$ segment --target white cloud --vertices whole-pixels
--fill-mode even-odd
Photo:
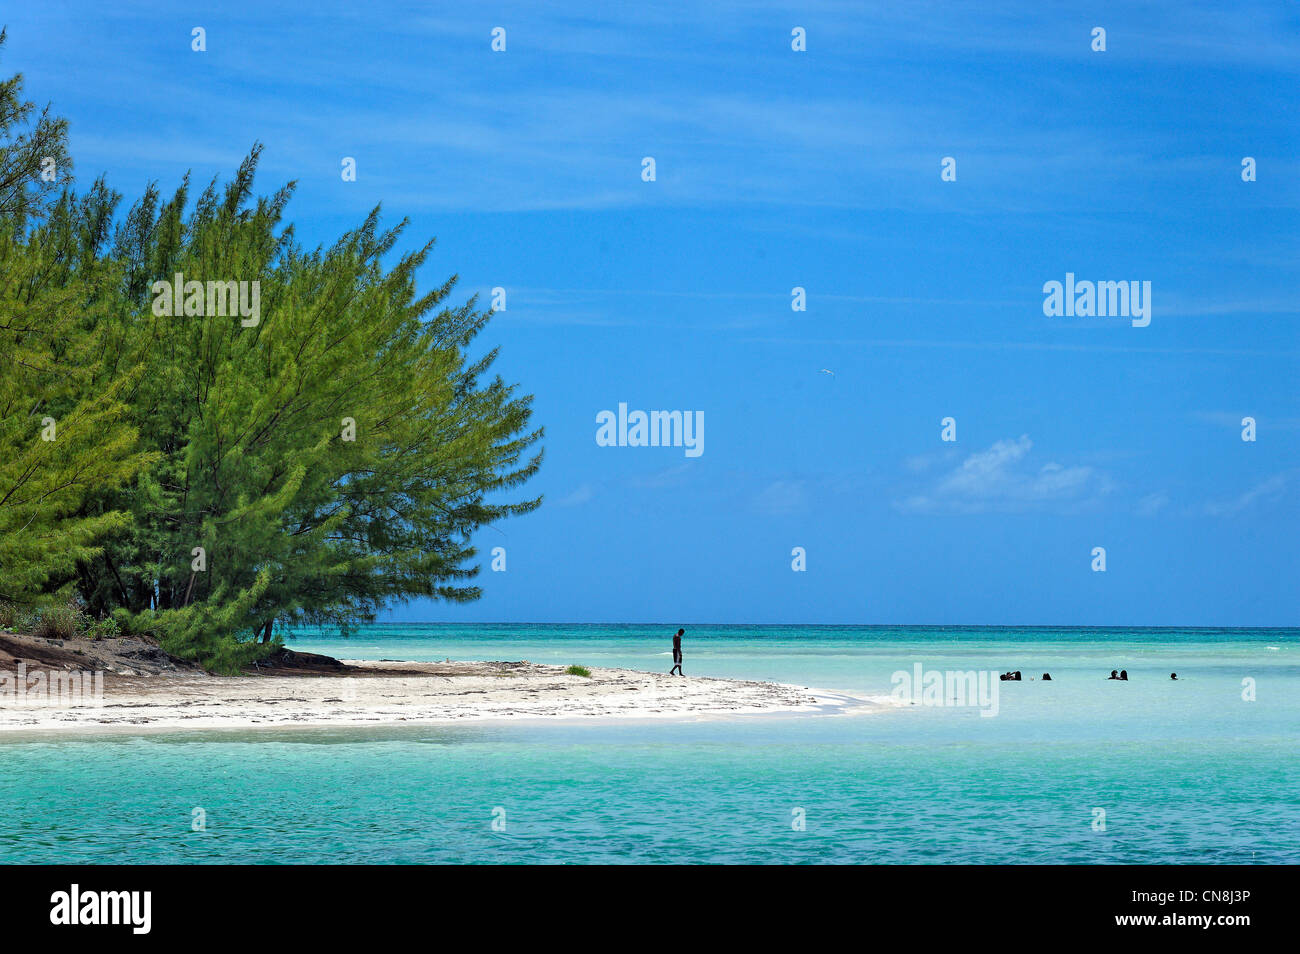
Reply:
[[[756,509],[765,514],[776,516],[792,514],[807,509],[807,498],[804,480],[777,479],[754,495],[752,502]]]
[[[1038,509],[1050,505],[1064,505],[1075,508],[1094,502],[1112,491],[1113,483],[1107,475],[1090,466],[1067,466],[1050,460],[1035,467],[1030,459],[1034,444],[1026,434],[1014,439],[1000,440],[987,449],[970,454],[954,469],[936,480],[929,488],[895,503],[897,508],[906,512],[952,512],[965,513]]]
[[[1205,512],[1212,516],[1233,516],[1257,504],[1276,502],[1285,496],[1293,473],[1280,473],[1258,483],[1253,487],[1235,498],[1226,501],[1212,502],[1205,505]]]
[[[584,483],[570,493],[554,501],[552,506],[563,507],[579,506],[589,502],[595,497],[595,487],[589,483]]]
[[[1143,497],[1138,503],[1136,509],[1137,514],[1141,516],[1152,516],[1162,510],[1171,502],[1167,493],[1163,491],[1158,491]]]

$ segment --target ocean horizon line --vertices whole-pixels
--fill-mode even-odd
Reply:
[[[1167,631],[1171,630],[1242,631],[1275,630],[1300,632],[1300,625],[1265,625],[1161,624],[1052,624],[1030,623],[826,623],[691,622],[678,619],[663,621],[502,621],[450,621],[432,620],[376,621],[356,625],[365,627],[376,626],[438,626],[459,627],[482,626],[556,626],[605,627],[661,627],[688,626],[718,628],[737,627],[784,629],[796,627],[814,628],[867,629],[1013,629]],[[301,627],[285,627],[291,632],[298,628],[311,629],[338,628],[324,625],[305,625]]]

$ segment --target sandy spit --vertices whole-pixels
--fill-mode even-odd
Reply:
[[[0,734],[35,732],[80,733],[108,729],[122,730],[386,726],[508,720],[558,720],[692,719],[780,713],[843,714],[874,709],[872,702],[825,691],[759,681],[677,676],[621,669],[592,668],[590,677],[565,674],[564,667],[518,662],[459,662],[441,663],[346,661],[349,675],[304,677],[292,676],[215,677],[199,674],[113,678],[103,690],[102,705],[43,705],[39,699],[0,698]]]

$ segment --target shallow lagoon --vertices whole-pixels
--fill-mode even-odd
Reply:
[[[1021,669],[1026,681],[999,684],[999,716],[981,719],[976,708],[885,708],[864,716],[747,716],[723,721],[535,724],[170,734],[0,742],[0,860],[7,862],[480,862],[1271,863],[1300,861],[1300,661],[1297,630],[1086,630],[1007,628],[687,627],[686,670],[690,674],[770,679],[870,696],[887,696],[896,670]],[[429,626],[373,626],[349,640],[304,632],[293,647],[355,658],[489,658],[668,669],[671,627]],[[1129,683],[1105,681],[1111,668],[1128,669]],[[1255,702],[1242,699],[1246,678],[1255,680]],[[1029,679],[1051,671],[1051,683]]]

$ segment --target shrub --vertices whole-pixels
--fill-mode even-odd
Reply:
[[[68,605],[56,605],[39,609],[34,615],[29,631],[32,636],[50,639],[71,639],[77,636],[84,627],[84,616],[75,607]]]
[[[117,619],[112,616],[105,616],[97,620],[91,621],[85,631],[85,636],[92,640],[117,638],[121,636],[121,627]]]
[[[571,665],[565,670],[565,674],[590,678],[591,674],[589,669],[585,667],[577,665]]]

